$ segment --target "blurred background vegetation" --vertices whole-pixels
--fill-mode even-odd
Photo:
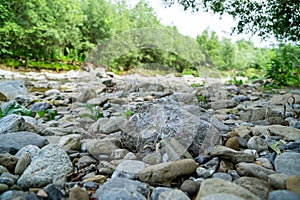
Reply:
[[[21,67],[27,68],[63,70],[78,69],[89,53],[95,49],[97,45],[122,32],[138,28],[151,27],[162,27],[176,31],[176,27],[166,27],[161,24],[154,11],[145,0],[141,0],[135,7],[129,7],[125,0],[116,0],[112,2],[103,0],[0,0],[0,62],[7,66],[16,68]],[[205,30],[195,39],[200,48],[204,49],[210,58],[207,62],[219,70],[226,76],[230,75],[231,77],[244,76],[251,80],[258,79],[268,79],[270,84],[276,86],[300,86],[300,46],[297,42],[289,43],[282,43],[276,46],[265,48],[256,47],[252,42],[244,40],[234,41],[227,38],[219,38],[215,32]],[[150,49],[137,49],[129,52],[116,59],[107,67],[116,72],[131,70],[146,63],[158,63],[164,66],[168,66],[179,73],[189,73],[197,75],[197,71],[182,56],[156,48]]]

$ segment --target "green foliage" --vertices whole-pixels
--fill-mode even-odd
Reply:
[[[146,2],[142,0],[133,8],[129,8],[126,1],[122,0],[117,0],[113,3],[105,0],[30,0],[26,1],[10,0],[0,0],[0,57],[3,58],[26,60],[28,67],[31,67],[29,61],[36,62],[47,61],[45,62],[60,61],[84,61],[88,53],[100,43],[114,35],[133,28],[137,28],[153,26],[162,26],[156,16],[152,8]],[[59,65],[58,68],[66,68]],[[53,66],[48,67],[53,69]]]
[[[134,113],[134,112],[130,110],[126,110],[123,115],[127,118],[132,116]]]
[[[47,121],[54,120],[56,115],[57,115],[57,111],[56,110],[48,109],[46,110],[42,110],[37,112],[37,113],[40,118],[45,118],[43,119]]]
[[[234,0],[163,0],[167,5],[171,5],[177,2],[182,5],[186,9],[192,8],[190,9],[197,11],[202,8],[207,11],[212,11],[221,15],[226,13],[232,16],[237,22],[237,26],[232,30],[238,33],[251,33],[256,34],[264,38],[268,38],[273,34],[277,39],[281,39],[289,41],[300,42],[300,6],[299,1],[292,0],[286,1],[278,0],[268,1],[246,0],[248,1]]]
[[[0,106],[0,117],[2,117],[12,114],[19,114],[25,116],[32,116],[32,114],[33,114],[31,110],[27,109],[23,106],[14,101],[10,103],[5,107],[4,111]]]
[[[278,48],[277,53],[275,57],[271,59],[271,61],[267,67],[266,72],[266,77],[270,79],[273,85],[282,86],[296,86],[300,84],[300,50],[299,46],[295,48],[290,45],[281,45],[279,49]]]
[[[279,148],[277,147],[282,144],[280,143],[282,142],[277,141],[272,144],[268,146],[271,148],[275,153],[276,151],[276,154],[281,154],[281,152]]]
[[[27,108],[14,101],[12,101],[6,106],[4,110],[0,107],[0,118],[11,114],[16,114],[24,116],[33,116],[34,114],[34,113],[31,109],[27,109]],[[47,121],[52,120],[54,119],[57,114],[57,112],[56,110],[48,109],[46,110],[42,110],[38,112],[37,113],[40,118],[42,118]]]
[[[196,96],[197,98],[198,102],[202,102],[207,103],[208,102],[206,98],[203,94],[198,95]]]
[[[102,111],[101,113],[95,106],[94,106],[90,104],[83,104],[78,106],[82,106],[86,108],[89,113],[85,113],[80,115],[80,117],[85,118],[83,117],[87,117],[90,118],[94,120],[98,120],[98,119],[103,117]]]
[[[233,79],[228,81],[229,84],[233,84],[237,86],[239,86],[243,85],[243,82],[240,78],[240,80],[235,77]]]

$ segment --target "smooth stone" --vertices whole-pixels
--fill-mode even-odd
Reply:
[[[239,163],[235,166],[236,170],[240,176],[248,176],[255,177],[259,178],[263,180],[268,180],[268,176],[272,174],[275,174],[276,172],[272,170],[267,169],[261,166],[252,163],[248,163],[242,162],[240,163]]]
[[[197,167],[196,172],[198,176],[198,177],[206,179],[207,178],[211,176],[213,176],[211,175],[215,172],[213,171],[212,171],[203,167]]]
[[[81,90],[76,99],[77,102],[85,103],[89,100],[95,98],[96,98],[97,95],[95,90],[92,88],[85,88]]]
[[[90,199],[87,190],[85,190],[79,187],[73,187],[70,191],[69,195],[69,199],[74,200],[88,200]]]
[[[105,118],[101,118],[96,121],[91,127],[89,131],[92,132],[107,134],[109,134],[117,132],[121,130],[118,124],[123,123],[124,123],[124,117],[123,116],[121,117]]]
[[[51,184],[47,185],[44,189],[44,190],[47,194],[48,195],[48,199],[53,199],[58,200],[62,199],[62,198],[64,195],[60,188],[57,186],[53,184]]]
[[[144,162],[151,165],[154,165],[162,162],[162,157],[160,153],[149,153],[151,154],[147,154],[142,160]]]
[[[36,187],[41,187],[51,183],[57,176],[65,175],[73,170],[73,166],[67,153],[58,146],[59,145],[49,144],[41,149],[38,155],[34,157],[30,164],[26,169],[18,180],[17,184],[23,188]]]
[[[134,153],[130,152],[129,152],[124,156],[124,160],[136,160],[137,158],[137,157]]]
[[[158,200],[160,194],[164,192],[173,190],[172,188],[168,187],[155,187],[151,194],[150,200]]]
[[[243,187],[254,194],[262,199],[267,199],[268,195],[268,192],[272,191],[272,188],[270,188],[268,183],[267,181],[252,177],[242,177],[240,178],[235,180],[234,183],[242,187]]]
[[[234,129],[234,130],[240,137],[245,138],[247,136],[251,133],[251,131],[250,127],[246,126],[239,126],[235,128]]]
[[[19,159],[16,165],[15,170],[15,174],[20,175],[21,175],[30,163],[31,161],[30,154],[28,152],[24,152]]]
[[[300,176],[291,176],[287,178],[285,183],[287,191],[288,190],[294,192],[300,195]]]
[[[26,193],[22,191],[12,190],[8,190],[10,191],[7,191],[0,195],[0,200],[25,200],[26,198]]]
[[[107,177],[102,175],[95,175],[95,176],[88,178],[84,180],[83,179],[83,183],[86,183],[91,182],[96,183],[102,185],[107,181]]]
[[[6,168],[9,172],[13,173],[16,165],[18,161],[18,160],[19,159],[14,156],[10,154],[6,153],[7,154],[0,154],[0,165],[1,165]]]
[[[281,173],[292,175],[300,175],[300,153],[290,152],[286,152],[277,156],[275,160],[275,168],[276,172]]]
[[[291,175],[283,174],[273,174],[269,175],[270,184],[275,188],[280,189],[286,189],[285,183],[288,178]]]
[[[239,150],[239,140],[238,139],[233,137],[234,138],[230,138],[226,141],[225,146],[237,151]]]
[[[222,179],[226,181],[231,182],[233,180],[232,176],[226,173],[218,172],[219,173],[214,173],[212,177],[213,178],[217,178]]]
[[[3,135],[0,135],[0,148],[4,149],[8,149],[7,150],[11,148],[18,150],[17,151],[24,147],[28,145],[35,145],[41,148],[42,147],[48,144],[47,139],[44,137],[32,132],[22,131],[20,132],[16,132]]]
[[[300,199],[300,195],[299,195],[296,193],[286,190],[275,190],[277,191],[273,191],[269,193],[269,197],[268,200],[298,200]]]
[[[270,160],[266,158],[260,157],[261,158],[257,158],[255,162],[255,163],[260,165],[268,169],[274,170],[272,169],[274,169],[272,164]]]
[[[116,168],[113,174],[112,173],[112,178],[118,177],[132,179],[138,179],[139,173],[142,170],[146,167],[146,164],[144,162],[136,160],[123,160]]]
[[[77,134],[69,134],[71,135],[62,136],[59,142],[59,145],[62,149],[67,150],[80,150],[81,144],[81,135]]]
[[[190,198],[182,191],[177,189],[173,189],[168,191],[163,192],[159,195],[158,200],[190,200]]]
[[[18,159],[19,158],[24,154],[22,153],[28,152],[29,154],[31,159],[37,155],[39,153],[40,149],[38,146],[34,145],[29,145],[25,146],[18,151],[15,155]]]
[[[26,87],[22,81],[16,80],[11,80],[7,81],[0,81],[0,92],[9,100],[14,99],[18,96],[26,96],[28,95],[28,91]]]
[[[38,102],[34,103],[30,108],[30,110],[32,110],[34,112],[45,111],[52,108],[53,106],[51,103],[47,102]]]
[[[9,186],[5,184],[1,183],[0,184],[0,193],[3,193],[9,190]]]
[[[253,155],[238,151],[236,151],[228,147],[223,146],[219,145],[218,145],[214,147],[210,153],[211,156],[216,156],[226,160],[231,160],[231,161],[236,163],[243,162],[252,162],[254,161],[254,157]]]
[[[209,101],[209,105],[211,109],[216,110],[227,108],[232,108],[238,105],[237,102],[230,100],[216,100],[218,101],[210,102]]]
[[[7,168],[1,165],[0,166],[0,175],[3,173],[8,172]]]
[[[195,172],[197,165],[195,161],[191,159],[182,159],[184,160],[180,160],[172,162],[162,163],[154,165],[149,166],[143,169],[139,172],[139,179],[144,182],[155,185],[161,185],[170,186],[172,180],[180,176],[185,175],[189,175]]]
[[[117,159],[123,159],[126,155],[126,154],[130,152],[126,149],[117,149],[115,150],[114,150],[111,156],[112,158]]]
[[[30,193],[26,195],[26,200],[40,200],[40,199],[37,195],[36,193],[32,192],[30,192]]]
[[[201,200],[246,200],[246,199],[238,197],[238,196],[231,194],[222,193],[218,193],[216,194],[212,194],[201,198]]]
[[[119,141],[115,139],[100,139],[102,140],[96,139],[89,139],[83,141],[86,146],[87,150],[91,155],[98,160],[101,160],[101,156],[103,155],[110,156],[116,149],[120,149],[121,147],[121,145]]]
[[[81,167],[79,168],[84,167],[91,164],[95,164],[97,163],[97,159],[96,161],[93,157],[89,156],[83,156],[79,158],[77,164],[76,162],[76,166],[77,166]]]
[[[3,176],[3,173],[0,177],[0,184],[4,184],[9,186],[10,188],[13,184],[14,186],[14,180],[12,178]]]
[[[188,180],[186,180],[181,184],[180,189],[181,190],[187,194],[188,194],[189,197],[192,198],[196,195],[199,190],[200,186],[200,183],[192,180],[186,179]]]
[[[256,136],[262,135],[266,135],[270,137],[272,133],[272,135],[276,135],[281,136],[289,140],[295,141],[300,139],[300,130],[289,126],[276,125],[273,125],[269,126],[256,126],[251,128],[253,135],[258,135]]]
[[[96,191],[92,196],[92,198],[96,198],[99,200],[115,199],[132,200],[130,199],[139,200],[146,200],[147,194],[148,196],[149,190],[147,184],[137,181],[131,180],[129,179],[116,177],[111,179],[106,182],[98,189]]]
[[[24,129],[25,125],[25,121],[22,116],[14,114],[9,114],[11,115],[7,115],[1,118],[0,117],[0,142],[1,142],[0,145],[1,149],[2,147],[5,143],[1,141],[7,141],[3,138],[1,137],[6,136],[1,134],[5,134],[14,132],[21,131]]]
[[[258,152],[265,151],[263,150],[268,150],[268,144],[265,140],[258,136],[255,136],[251,137],[248,141],[247,146],[249,149],[253,149],[257,151]]]
[[[215,178],[211,178],[213,179],[207,179],[202,182],[199,192],[196,198],[196,200],[201,200],[201,199],[206,197],[207,196],[216,194],[221,193],[225,193],[230,195],[234,195],[243,199],[252,200],[257,200],[261,199],[246,189],[233,183],[221,179]]]

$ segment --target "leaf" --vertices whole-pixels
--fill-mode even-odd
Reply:
[[[281,152],[279,148],[278,147],[281,143],[278,141],[270,145],[270,148],[275,152],[277,153],[275,154],[281,154]]]

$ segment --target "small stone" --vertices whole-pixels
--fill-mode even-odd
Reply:
[[[237,139],[233,137],[234,138],[229,138],[226,142],[225,146],[235,150],[238,151],[239,149],[239,143],[238,139]]]
[[[0,199],[3,200],[25,200],[26,196],[26,193],[22,191],[12,190],[8,190],[10,191],[7,191],[0,195]]]
[[[269,159],[260,157],[261,158],[257,158],[255,162],[255,164],[261,165],[262,166],[268,169],[269,169],[273,170],[273,166],[270,160]]]
[[[0,165],[1,165],[7,169],[8,171],[13,173],[18,160],[16,157],[7,153],[5,154],[0,154]]]
[[[163,192],[159,195],[158,200],[190,200],[190,198],[184,193],[180,190],[176,189],[174,189],[167,191]]]
[[[252,162],[254,161],[254,157],[253,155],[238,151],[236,151],[230,148],[224,146],[218,145],[214,147],[210,153],[210,155],[219,157],[226,160],[230,160],[233,162],[239,163],[240,162]]]
[[[107,178],[105,176],[101,175],[97,175],[90,178],[88,178],[82,181],[85,183],[90,182],[94,182],[102,185],[102,184],[106,182]]]
[[[40,199],[37,195],[36,193],[32,192],[30,192],[30,193],[26,195],[26,200],[40,200]]]
[[[79,158],[76,164],[76,165],[80,167],[84,167],[91,164],[95,164],[97,163],[97,159],[96,161],[93,157],[89,156],[83,156]]]
[[[18,151],[15,156],[18,158],[20,158],[21,157],[23,153],[28,152],[30,156],[31,160],[33,158],[39,153],[40,149],[38,146],[34,145],[29,145],[25,146]]]
[[[26,153],[23,153],[21,157],[19,159],[16,165],[15,170],[15,174],[20,175],[21,175],[30,163],[31,161],[30,154],[28,152],[24,152]]]
[[[197,182],[192,180],[186,180],[181,184],[180,189],[181,190],[186,193],[187,193],[190,198],[192,199],[198,192],[200,187],[200,183]]]
[[[62,192],[56,185],[52,184],[48,185],[44,188],[44,189],[47,194],[48,194],[48,198],[51,199],[58,199],[56,200],[62,199],[63,195],[64,196]]]
[[[257,136],[255,136],[251,137],[248,141],[247,146],[249,149],[254,149],[258,152],[260,152],[268,149],[268,143],[263,139]]]
[[[1,183],[0,184],[0,193],[2,193],[6,191],[8,191],[9,187],[8,185]]]
[[[59,145],[62,149],[67,150],[79,150],[81,146],[81,141],[80,143],[81,137],[81,135],[77,134],[69,134],[71,135],[62,136],[59,142]]]
[[[280,189],[286,189],[285,183],[288,178],[291,175],[283,174],[273,174],[269,175],[270,184],[275,188]]]
[[[144,169],[146,166],[146,164],[144,162],[136,160],[123,160],[117,167],[114,172],[112,176],[112,178],[117,177],[119,177],[131,179],[137,179],[140,171]]]
[[[124,160],[136,160],[137,158],[135,154],[131,152],[129,152],[124,156]]]
[[[222,179],[226,181],[231,182],[233,180],[232,176],[226,173],[225,173],[217,172],[219,173],[214,173],[212,177],[213,178],[217,178]]]
[[[196,170],[196,172],[198,176],[198,177],[206,179],[206,178],[210,177],[213,173],[214,172],[210,173],[212,172],[207,169],[202,167],[198,167]]]
[[[272,200],[298,200],[300,199],[300,195],[299,195],[296,193],[286,190],[275,190],[277,191],[273,191],[269,193],[269,198],[267,199]]]
[[[126,149],[117,149],[113,151],[111,155],[112,158],[117,159],[123,159],[127,153],[128,153],[130,152]]]
[[[48,196],[47,192],[43,189],[38,189],[37,194],[38,197],[44,198],[48,198]]]
[[[161,163],[162,159],[162,157],[160,153],[149,153],[151,154],[147,154],[142,160],[144,162],[148,164],[153,165],[160,163]]]
[[[259,200],[259,197],[258,197],[246,189],[233,183],[216,178],[211,178],[213,179],[207,179],[202,182],[200,189],[196,198],[196,200],[199,200],[207,196],[220,193],[225,193],[230,195],[234,195],[243,199],[252,200]]]
[[[180,176],[185,175],[189,175],[195,172],[197,165],[195,161],[191,159],[182,159],[184,160],[179,160],[177,161],[158,164],[146,167],[139,172],[139,179],[144,182],[150,183],[150,184],[170,186],[172,180]]]
[[[89,200],[89,195],[87,191],[79,187],[73,187],[70,191],[69,195],[69,199],[74,200]]]
[[[267,199],[268,195],[268,192],[272,191],[272,188],[269,187],[268,182],[257,178],[251,177],[242,177],[240,178],[235,180],[234,183],[245,188],[246,189],[262,199]]]
[[[231,194],[221,193],[216,193],[218,194],[213,194],[206,196],[200,199],[203,200],[246,200],[243,198],[241,198],[235,195]]]
[[[248,163],[242,162],[240,163],[239,163],[235,166],[237,171],[238,172],[240,176],[250,176],[259,178],[263,180],[268,180],[268,176],[272,174],[275,174],[276,172],[272,170],[267,169],[258,165],[252,163]]]
[[[291,177],[287,178],[285,183],[286,185],[286,189],[290,191],[294,192],[300,195],[300,176],[289,176]]]
[[[219,169],[218,171],[220,172],[227,173],[228,171],[233,169],[234,167],[233,163],[229,161],[223,160],[221,160],[220,163]]]
[[[146,184],[138,181],[134,181],[129,179],[124,178],[120,178],[116,177],[118,178],[113,178],[104,183],[104,184],[98,188],[93,196],[92,194],[92,198],[95,198],[99,200],[118,199],[125,199],[146,200],[147,194],[148,196],[149,190]]]
[[[276,172],[281,173],[283,173],[291,175],[300,175],[300,153],[290,152],[285,152],[276,157],[275,162],[275,168]]]
[[[0,175],[5,172],[8,172],[7,168],[1,165],[0,166]]]

